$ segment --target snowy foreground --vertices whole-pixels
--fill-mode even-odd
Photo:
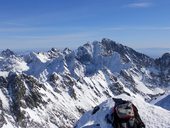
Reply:
[[[170,116],[170,111],[165,110],[160,107],[155,106],[145,102],[143,99],[137,96],[138,97],[130,97],[126,95],[121,95],[117,97],[120,98],[127,100],[132,101],[137,108],[142,119],[146,126],[146,128],[170,128],[170,120],[169,122]],[[107,114],[111,114],[112,108],[113,108],[115,103],[114,102],[111,98],[106,101],[102,103],[99,105],[100,109],[94,114],[92,114],[93,109],[84,114],[77,123],[77,124],[76,128],[112,128],[111,124],[107,123],[105,117]]]

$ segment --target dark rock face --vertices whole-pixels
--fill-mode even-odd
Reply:
[[[117,46],[116,42],[112,41],[113,40],[105,39],[106,38],[102,39],[101,43],[103,47],[105,55],[110,55],[115,51],[120,51],[120,53],[122,49],[119,49],[118,44]]]
[[[48,55],[50,59],[51,57],[51,59],[56,57],[60,55],[59,54],[60,50],[55,48],[52,48],[52,49],[48,51]]]
[[[18,76],[14,75],[13,75],[7,79],[11,82],[7,85],[9,86],[7,87],[10,93],[10,95],[12,99],[13,103],[12,106],[11,110],[12,108],[12,111],[16,117],[16,121],[19,122],[24,118],[24,114],[23,113],[20,109],[21,105],[23,107],[21,103],[21,101],[23,98],[25,94],[26,89],[24,84],[21,80],[20,82],[20,78]]]
[[[160,70],[161,74],[160,75],[160,79],[163,85],[168,86],[168,82],[170,86],[170,53],[166,53],[162,55],[163,56],[155,60],[155,62],[157,66]]]
[[[2,105],[2,101],[0,99],[0,112],[1,110],[0,115],[0,128],[6,123],[4,116],[4,113]]]
[[[91,62],[93,58],[91,53],[90,53],[92,50],[91,46],[89,45],[91,44],[86,44],[83,46],[78,48],[77,57],[77,58],[81,63],[86,64]]]
[[[4,77],[0,76],[0,88],[3,87],[7,87],[7,81]]]
[[[105,39],[105,37],[101,42],[101,43],[104,47],[104,51],[108,54],[106,55],[110,55],[114,52],[118,52],[121,55],[122,59],[125,63],[129,63],[127,62],[132,61],[136,64],[140,66],[150,66],[154,64],[154,59],[151,58],[141,53],[137,52],[131,48],[128,47],[121,44],[119,44],[109,39]]]
[[[170,53],[166,53],[162,55],[163,56],[155,60],[155,63],[159,66],[160,66],[161,69],[167,68],[170,69]]]
[[[43,85],[41,84],[36,80],[33,77],[22,74],[18,75],[14,73],[12,73],[6,78],[0,77],[0,87],[3,93],[5,93],[9,95],[8,98],[12,100],[9,100],[10,104],[10,113],[16,117],[14,118],[18,125],[22,127],[26,127],[28,122],[27,119],[29,118],[25,116],[25,111],[20,108],[28,108],[32,109],[35,107],[37,107],[42,104],[44,105],[46,103],[42,100],[40,92],[39,91],[40,88],[43,88]],[[0,116],[0,126],[1,128],[6,121],[3,115],[4,112],[2,106],[2,102],[0,99],[0,111],[1,109]],[[28,92],[30,93],[26,93],[26,91]]]
[[[9,49],[7,49],[1,52],[1,56],[5,57],[9,57],[13,55],[15,55],[14,52]]]
[[[122,70],[121,69],[120,75],[124,77],[125,79],[126,80],[133,84],[135,84],[135,82],[131,75],[127,74],[127,72]]]

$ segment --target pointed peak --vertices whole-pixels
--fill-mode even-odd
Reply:
[[[162,58],[170,58],[170,53],[164,53],[162,56]]]
[[[72,52],[72,50],[68,48],[65,48],[63,51],[64,54],[68,54]]]
[[[1,56],[8,57],[15,55],[15,53],[9,49],[5,49],[7,50],[3,50],[1,53]]]
[[[101,42],[112,42],[116,43],[116,42],[108,38],[103,38]]]
[[[61,51],[59,49],[55,48],[51,48],[49,52],[56,52]]]

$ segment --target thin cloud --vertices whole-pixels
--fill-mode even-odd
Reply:
[[[169,31],[170,29],[170,27],[118,27],[120,28],[114,27],[110,27],[112,28],[108,28],[108,30],[118,31],[121,30],[119,31],[126,30],[149,30],[162,31]]]
[[[0,28],[0,33],[8,33],[6,32],[10,33],[14,32],[12,33],[17,32],[24,32],[33,31],[37,29],[35,28],[28,27],[26,28],[27,27],[23,28],[16,27],[13,27],[9,28]]]
[[[26,45],[21,45],[24,41],[24,44],[28,44],[30,48],[31,47],[32,47],[30,44],[36,44],[33,47],[35,46],[41,47],[52,47],[56,45],[59,47],[66,44],[71,45],[70,47],[72,47],[71,42],[72,43],[76,43],[80,42],[80,43],[85,41],[93,39],[93,40],[96,39],[96,33],[90,32],[80,32],[78,33],[69,33],[57,35],[53,35],[39,36],[34,35],[32,36],[26,35],[24,36],[16,35],[8,37],[2,38],[0,40],[3,44],[10,44],[11,46],[11,42],[14,43],[20,44],[20,47],[24,48],[25,46]]]
[[[137,3],[131,3],[126,5],[126,7],[133,8],[147,8],[152,6],[152,3],[146,2],[139,2]]]

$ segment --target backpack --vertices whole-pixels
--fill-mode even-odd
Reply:
[[[115,102],[115,107],[114,105],[112,116],[113,120],[112,124],[114,128],[145,128],[145,125],[141,119],[138,113],[138,111],[136,107],[129,101],[124,100],[120,99],[117,99],[113,98],[113,99]]]
[[[115,108],[114,108],[117,115],[120,119],[129,119],[134,117],[135,116],[133,106],[134,105],[130,102],[129,102],[115,106]]]

